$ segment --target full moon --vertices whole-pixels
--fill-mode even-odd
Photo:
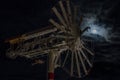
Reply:
[[[92,33],[96,34],[97,32],[97,30],[95,29],[91,31],[93,32]]]

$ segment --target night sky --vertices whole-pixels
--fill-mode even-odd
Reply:
[[[6,47],[7,47],[5,43],[4,42],[5,39],[23,34],[34,30],[42,28],[48,26],[48,20],[50,17],[51,8],[56,4],[58,0],[28,0],[30,1],[22,0],[12,0],[6,1],[8,0],[2,0],[4,1],[0,1],[0,50],[0,80],[46,80],[47,73],[47,57],[42,57],[46,62],[42,65],[39,64],[34,66],[31,65],[33,61],[34,60],[27,59],[23,57],[19,57],[15,59],[11,59],[5,56]],[[75,3],[80,5],[80,10],[82,14],[85,19],[88,18],[87,14],[90,14],[90,17],[95,18],[92,16],[97,15],[97,21],[94,25],[94,26],[99,24],[99,26],[103,26],[108,31],[107,38],[108,36],[110,41],[109,41],[105,38],[104,40],[104,34],[102,37],[101,35],[97,37],[93,35],[94,40],[94,47],[95,57],[93,63],[93,67],[90,72],[88,76],[87,76],[82,79],[81,80],[120,80],[120,50],[120,41],[119,43],[120,37],[120,1],[118,0],[72,0],[76,2]],[[55,74],[56,80],[70,80],[69,76],[67,74],[63,75],[64,71],[60,70],[62,69],[56,69]],[[71,78],[73,79],[71,80],[80,80],[80,79]],[[101,38],[102,42],[98,40]],[[109,27],[112,30],[108,30]]]

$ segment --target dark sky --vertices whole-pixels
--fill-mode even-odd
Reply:
[[[3,42],[6,39],[11,37],[20,35],[24,33],[32,31],[38,29],[42,27],[46,27],[48,24],[48,20],[50,16],[50,12],[51,8],[58,0],[28,0],[30,1],[24,0],[2,0],[4,1],[0,1],[0,80],[45,80],[46,73],[46,69],[42,69],[48,64],[41,65],[31,66],[31,62],[33,61],[23,58],[18,58],[14,60],[10,59],[5,56],[5,47],[6,47]],[[95,50],[96,55],[95,56],[94,66],[92,70],[90,75],[84,78],[83,80],[119,80],[120,78],[119,76],[120,72],[120,68],[119,70],[120,64],[120,53],[119,49],[120,43],[119,44],[120,37],[119,39],[120,33],[119,35],[120,29],[120,1],[118,0],[78,0],[78,1],[80,4],[82,13],[89,13],[90,10],[91,12],[97,9],[99,12],[99,8],[95,6],[101,5],[102,9],[98,17],[100,21],[105,23],[108,24],[112,24],[113,33],[117,33],[116,38],[112,38],[113,42],[111,43],[99,43],[97,42],[98,45],[95,45],[96,49]],[[60,78],[61,76],[63,77],[65,75],[59,75],[63,72],[59,70],[56,73],[58,78],[56,79],[61,80],[65,80],[63,79],[57,79]],[[78,79],[71,79],[74,80],[80,80]],[[118,41],[118,43],[114,43],[117,41]],[[74,1],[77,2],[77,0]]]
[[[1,36],[0,38],[5,39],[9,37],[18,35],[34,30],[39,28],[42,27],[46,26],[48,19],[50,15],[51,14],[47,14],[50,13],[50,10],[53,5],[58,1],[56,0],[39,0],[31,1],[33,0],[28,1],[24,0],[16,0],[18,1],[14,0],[10,1],[5,0],[0,2],[1,6],[0,4],[0,20],[1,18],[0,25],[1,27],[0,32]],[[120,2],[116,0],[115,1],[113,0],[98,0],[94,1],[86,0],[85,1],[79,0],[82,1],[77,3],[82,3],[81,9],[87,8],[88,7],[92,5],[88,4],[91,3],[91,4],[95,2],[98,3],[102,2],[103,4],[104,2],[103,9],[103,10],[106,9],[113,6],[113,7],[107,15],[104,16],[108,16],[109,19],[115,18],[116,21],[114,21],[118,23],[116,24],[119,24],[119,16],[120,18],[119,12],[120,14],[119,9],[119,4]],[[93,6],[92,9],[94,9],[94,3],[92,6]],[[102,16],[105,12],[103,11],[102,14]],[[86,10],[89,11],[89,10],[90,9]],[[96,3],[95,5],[97,5]],[[86,6],[87,5],[89,6]]]
[[[8,1],[6,0],[0,3],[1,4],[0,11],[0,15],[1,19],[0,23],[1,27],[0,32],[2,38],[7,38],[11,36],[15,36],[20,34],[22,33],[29,32],[29,31],[37,29],[41,27],[46,24],[48,19],[47,19],[49,14],[47,14],[49,11],[51,7],[55,2],[55,0],[37,0],[33,1],[29,0],[30,1],[23,0],[19,0],[15,1],[17,0]]]

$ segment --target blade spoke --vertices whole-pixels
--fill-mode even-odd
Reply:
[[[72,15],[70,5],[70,1],[69,0],[65,1],[67,2],[67,6],[68,12],[70,23],[72,23]]]
[[[86,51],[92,55],[94,55],[94,53],[92,53],[89,49],[85,48],[84,48]]]
[[[70,5],[70,1],[68,0],[66,0],[68,13],[69,23],[70,21],[70,28],[72,25],[72,15]]]
[[[86,68],[83,60],[80,52],[78,50],[78,55],[80,59],[82,66],[84,70],[85,74],[87,74],[87,69]]]
[[[79,78],[80,76],[81,78],[80,69],[80,68],[78,60],[77,52],[75,50],[75,55],[77,68]]]
[[[62,1],[59,1],[59,4],[62,11],[62,13],[64,17],[66,22],[67,22],[67,26],[69,26],[69,22],[67,16],[66,11],[63,5]]]
[[[92,55],[94,55],[94,53],[93,53],[88,49],[86,48],[82,45],[81,45],[83,49],[84,49],[89,53]]]
[[[83,56],[86,60],[90,67],[92,67],[92,65],[89,60],[81,48],[80,51]]]
[[[74,57],[74,53],[72,51],[71,56],[71,77],[73,74],[73,68],[74,66],[73,61]]]
[[[55,14],[58,18],[61,23],[66,27],[67,27],[67,26],[61,15],[55,7],[52,8],[52,9]]]
[[[66,56],[63,63],[62,67],[64,67],[65,64],[69,54],[67,50]]]
[[[65,32],[65,29],[59,24],[52,19],[50,19],[49,22],[54,25],[57,29],[59,29],[64,32]]]
[[[60,54],[59,52],[56,58],[54,64],[55,62],[55,66],[56,65],[59,59],[60,55]]]

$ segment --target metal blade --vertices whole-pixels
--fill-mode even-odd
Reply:
[[[80,68],[78,60],[77,52],[75,50],[75,55],[77,68],[79,79],[81,77],[80,70]]]
[[[67,50],[67,53],[62,66],[63,68],[65,64],[69,54]]]
[[[67,24],[68,27],[69,25],[69,21],[68,20],[66,11],[63,5],[62,1],[59,1],[59,4],[62,11],[62,13]],[[67,28],[67,27],[66,26],[66,28]]]
[[[93,53],[92,53],[89,49],[85,48],[84,49],[93,56],[95,54]]]
[[[65,32],[65,29],[59,24],[52,19],[50,19],[49,22],[53,24],[56,28],[64,32]]]
[[[70,27],[69,27],[72,33],[74,34],[74,30],[75,30],[73,26],[75,25],[73,25],[72,14],[70,5],[70,1],[68,0],[66,0],[67,7],[68,17]]]
[[[81,48],[80,51],[83,56],[86,60],[90,67],[92,67],[92,65],[89,60]]]
[[[74,57],[74,53],[72,51],[71,56],[71,77],[73,74],[73,68],[74,66],[73,61]]]
[[[78,50],[78,55],[80,59],[83,69],[86,75],[88,74],[87,70],[84,63],[80,52]]]
[[[70,1],[68,0],[66,0],[67,5],[68,15],[70,23],[71,26],[72,24],[72,15],[70,5]]]
[[[88,49],[84,47],[85,46],[81,44],[81,47],[84,49],[93,56],[95,54],[93,53]]]
[[[63,26],[67,27],[67,25],[63,19],[61,15],[56,8],[57,7],[53,7],[52,9],[55,14],[58,18],[59,20],[63,25]]]
[[[54,61],[55,65],[57,65],[58,60],[60,55],[60,54],[59,52],[56,56],[55,63]],[[56,68],[56,66],[54,67]]]

